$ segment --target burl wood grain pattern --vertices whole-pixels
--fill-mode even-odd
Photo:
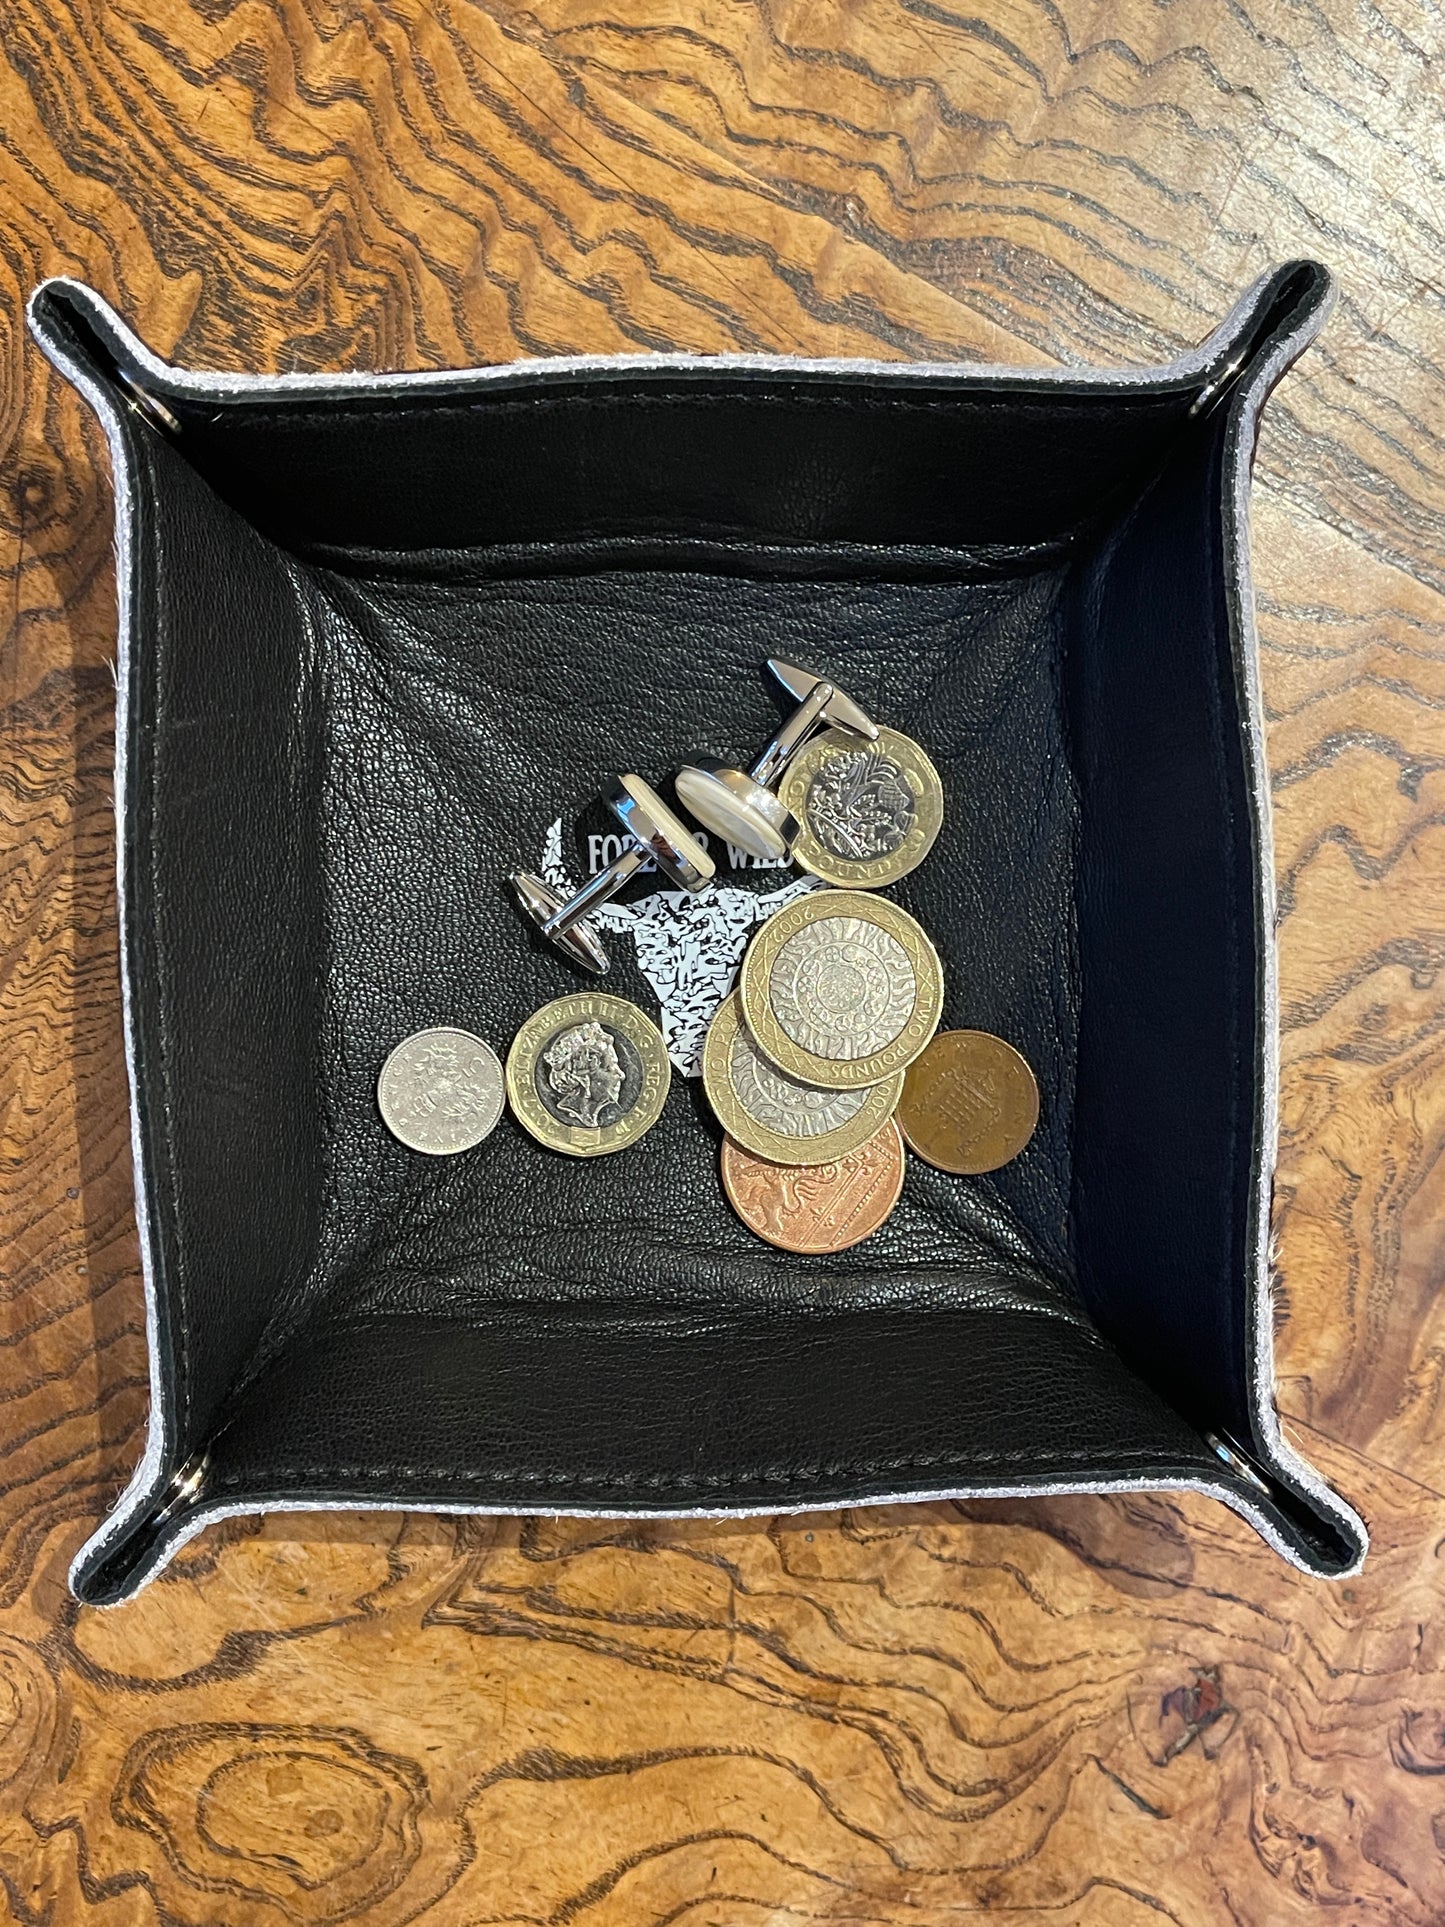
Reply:
[[[1441,1491],[1445,1323],[1435,1301],[1445,1239],[1445,264],[1440,11],[1406,0],[1009,0],[981,9],[935,0],[355,0],[8,0],[0,10],[0,466],[4,1284],[0,1384],[0,1892],[17,1922],[592,1927],[948,1927],[984,1915],[1060,1927],[1435,1923],[1445,1919],[1445,1497]],[[138,1453],[146,1390],[118,1028],[110,812],[113,605],[106,456],[91,417],[23,339],[19,305],[45,273],[83,274],[177,360],[231,368],[409,367],[633,346],[1104,361],[1157,359],[1198,338],[1257,270],[1298,251],[1332,263],[1344,296],[1322,344],[1278,394],[1261,446],[1255,541],[1283,913],[1284,1139],[1278,1198],[1281,1399],[1294,1433],[1369,1518],[1376,1546],[1363,1576],[1340,1587],[1303,1580],[1218,1507],[1159,1498],[905,1509],[716,1528],[300,1517],[208,1534],[132,1606],[82,1614],[64,1593],[65,1562]]]

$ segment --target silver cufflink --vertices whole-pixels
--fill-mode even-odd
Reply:
[[[604,904],[651,858],[666,877],[688,892],[699,892],[713,876],[716,868],[707,851],[649,784],[633,773],[609,778],[602,797],[622,825],[625,842],[619,855],[566,902],[540,876],[520,871],[511,878],[519,902],[544,935],[574,963],[594,974],[605,974],[610,963],[599,933],[587,917]]]
[[[775,861],[789,857],[800,832],[799,821],[773,791],[791,759],[817,730],[826,725],[873,743],[879,730],[862,709],[834,684],[787,663],[769,658],[770,671],[800,704],[747,773],[700,754],[679,770],[673,783],[680,801],[702,825],[754,856]]]

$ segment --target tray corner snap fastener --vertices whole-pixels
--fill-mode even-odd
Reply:
[[[680,801],[702,825],[755,857],[776,862],[790,857],[801,827],[795,814],[780,799],[774,789],[792,759],[816,731],[827,726],[868,742],[876,741],[879,731],[866,712],[833,682],[773,658],[768,665],[774,676],[798,701],[798,706],[746,773],[710,756],[696,755],[679,769],[673,783]]]
[[[594,975],[606,974],[610,964],[599,930],[590,921],[590,913],[602,907],[650,858],[667,878],[683,890],[696,894],[712,879],[716,867],[704,847],[646,781],[631,773],[608,778],[602,796],[624,831],[624,846],[618,856],[567,901],[544,879],[531,872],[516,872],[510,881],[522,909],[552,943],[574,964]]]

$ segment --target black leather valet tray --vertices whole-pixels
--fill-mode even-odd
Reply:
[[[1343,1574],[1364,1552],[1362,1523],[1282,1441],[1273,1405],[1268,1254],[1276,1063],[1268,798],[1247,563],[1247,483],[1259,409],[1329,305],[1325,271],[1296,262],[1261,281],[1203,347],[1168,367],[1116,372],[677,356],[562,360],[420,375],[259,378],[195,374],[158,362],[91,290],[53,280],[32,298],[32,329],[103,420],[115,469],[120,608],[117,791],[125,1019],[152,1373],[149,1445],[134,1479],[71,1573],[82,1599],[124,1598],[208,1520],[288,1506],[661,1514],[780,1512],[939,1496],[1192,1487],[1226,1501],[1306,1570]],[[697,1083],[676,1074],[661,1124],[625,1154],[583,1162],[545,1152],[508,1119],[471,1154],[426,1159],[390,1138],[375,1107],[377,1068],[400,1037],[427,1024],[460,1023],[501,1050],[536,1006],[583,985],[516,913],[505,879],[557,847],[573,876],[586,872],[574,831],[608,769],[662,776],[697,748],[746,761],[785,711],[762,666],[773,655],[834,674],[874,715],[918,738],[943,776],[946,822],[932,856],[890,893],[926,925],[946,971],[945,1024],[1000,1032],[1038,1072],[1044,1113],[1026,1153],[990,1178],[953,1178],[913,1160],[898,1210],[872,1239],[836,1257],[793,1257],[757,1242],[731,1214],[717,1180],[719,1134]],[[711,907],[659,956],[622,934],[606,987],[682,1021],[721,926],[788,877],[723,863]]]

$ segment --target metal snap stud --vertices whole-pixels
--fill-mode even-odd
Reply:
[[[773,792],[789,763],[817,729],[828,726],[868,742],[876,741],[878,729],[865,712],[834,683],[772,658],[767,666],[800,704],[747,773],[700,754],[678,771],[674,785],[680,801],[701,824],[756,857],[776,861],[789,857],[802,827],[794,814]]]
[[[687,892],[696,893],[712,879],[716,867],[704,847],[648,783],[634,774],[609,777],[602,797],[622,825],[626,841],[620,854],[566,903],[548,883],[533,873],[517,872],[511,880],[521,906],[546,937],[574,963],[593,974],[605,974],[609,966],[605,945],[588,915],[607,903],[650,858],[667,878]]]

